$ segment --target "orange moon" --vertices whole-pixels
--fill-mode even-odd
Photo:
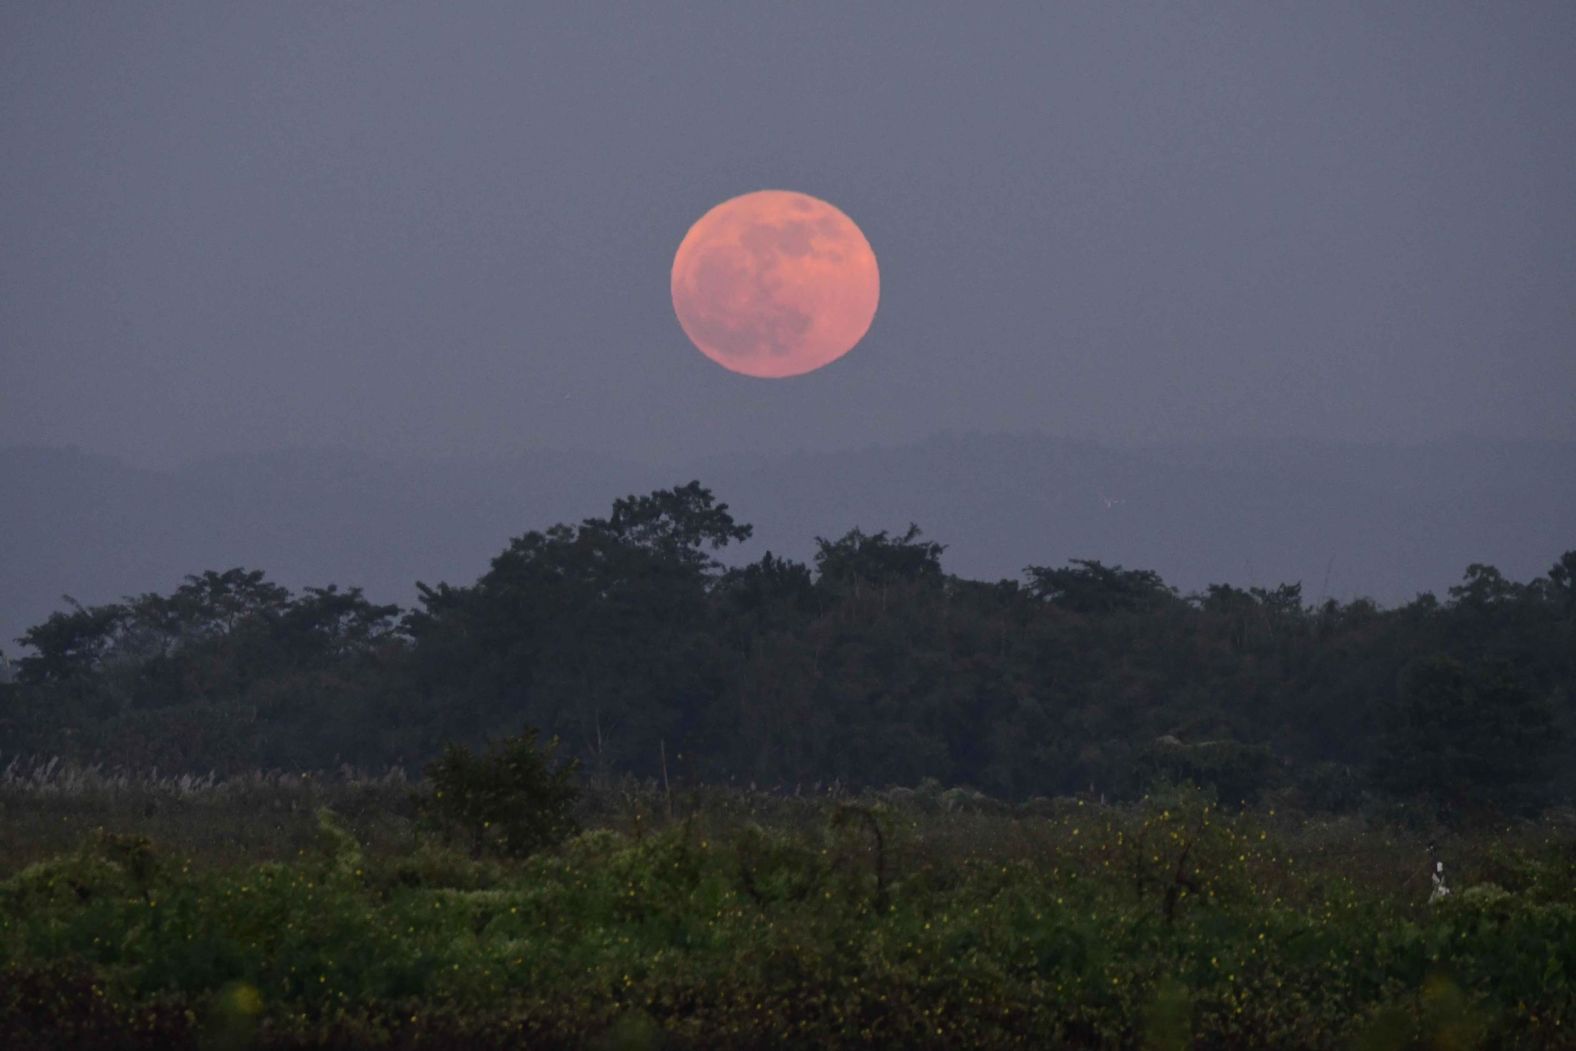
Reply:
[[[845,355],[870,328],[879,300],[879,275],[875,254],[858,226],[836,207],[815,197],[790,191],[764,190],[732,198],[712,208],[692,226],[677,249],[671,272],[672,302],[681,327],[700,351],[726,369],[758,378],[784,378],[814,371]]]

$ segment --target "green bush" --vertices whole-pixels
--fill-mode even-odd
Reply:
[[[479,756],[461,745],[451,744],[425,770],[432,792],[424,802],[426,815],[444,836],[461,839],[476,858],[487,854],[519,858],[564,841],[578,829],[571,810],[579,795],[574,781],[578,763],[555,764],[556,738],[538,748],[535,730],[528,729],[522,734],[495,742]]]
[[[1121,807],[1060,799],[1019,815],[905,810],[875,796],[814,800],[740,795],[669,822],[595,828],[524,859],[476,859],[435,842],[376,845],[320,811],[317,835],[286,861],[237,862],[227,850],[193,859],[134,834],[91,834],[80,849],[0,878],[0,1048],[252,1046],[255,1050],[632,1046],[684,1049],[829,1048],[1466,1048],[1565,1051],[1576,1023],[1576,906],[1569,877],[1576,826],[1551,820],[1486,829],[1445,843],[1455,894],[1428,905],[1425,848],[1408,833],[1349,819],[1332,825],[1221,806],[1205,791],[1186,787]]]

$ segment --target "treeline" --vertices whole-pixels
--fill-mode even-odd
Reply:
[[[914,529],[820,538],[810,566],[768,554],[748,565],[724,568],[715,552],[751,534],[699,483],[616,501],[609,515],[516,537],[473,585],[425,587],[408,612],[332,586],[292,593],[253,571],[204,572],[174,590],[100,606],[72,606],[26,632],[13,682],[0,686],[0,751],[168,770],[420,766],[451,741],[475,742],[536,726],[592,772],[790,787],[820,782],[911,785],[930,778],[1008,798],[1086,791],[1129,797],[1160,781],[1195,781],[1234,801],[1274,790],[1313,807],[1343,809],[1369,798],[1425,798],[1450,809],[1527,810],[1572,798],[1576,772],[1576,550],[1532,582],[1510,582],[1491,566],[1470,565],[1460,586],[1388,610],[1368,601],[1307,603],[1299,584],[1179,594],[1154,573],[1087,561],[1027,568],[1021,581],[979,582],[946,574],[942,547]]]

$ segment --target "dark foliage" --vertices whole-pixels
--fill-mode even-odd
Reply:
[[[331,587],[293,594],[252,571],[205,572],[168,594],[63,610],[27,633],[14,684],[0,684],[0,750],[171,770],[421,766],[452,740],[474,745],[524,725],[538,727],[594,773],[793,786],[816,783],[915,784],[928,777],[1009,798],[1082,791],[1128,798],[1159,781],[1194,781],[1232,802],[1272,792],[1343,808],[1374,794],[1425,799],[1448,810],[1537,808],[1576,790],[1576,551],[1564,555],[1543,578],[1519,583],[1476,563],[1443,600],[1428,594],[1392,610],[1361,600],[1308,605],[1299,583],[1179,595],[1155,574],[1087,560],[1027,568],[1024,582],[962,580],[943,571],[943,548],[913,528],[820,538],[812,566],[770,555],[725,569],[716,553],[750,534],[706,488],[693,484],[616,501],[609,516],[527,533],[511,541],[474,584],[421,586],[418,606],[407,613]]]
[[[1284,812],[1224,810],[1193,789],[1114,806],[1067,799],[1011,808],[959,790],[787,796],[710,788],[667,821],[659,787],[619,784],[600,802],[600,826],[523,860],[474,859],[431,843],[405,822],[361,838],[330,809],[317,809],[318,837],[298,850],[284,834],[257,858],[219,853],[200,827],[255,823],[256,802],[272,794],[350,806],[362,790],[381,794],[385,810],[403,797],[398,784],[221,783],[188,795],[208,816],[180,824],[174,844],[102,833],[22,867],[0,858],[0,1048],[249,1048],[261,1049],[566,1048],[1399,1048],[1568,1049],[1576,1015],[1576,829],[1568,812],[1446,837],[1453,894],[1428,903],[1425,840],[1401,828],[1353,818],[1288,819]],[[127,829],[140,823],[135,796],[170,792],[156,784],[72,793],[0,783],[0,804],[13,799],[52,818],[96,803],[95,818]]]
[[[1420,795],[1456,807],[1521,808],[1537,803],[1556,747],[1553,705],[1519,681],[1511,665],[1496,662],[1470,669],[1455,659],[1436,657],[1414,663],[1403,674],[1399,698],[1387,714],[1381,761],[1376,772],[1380,783],[1406,794]]]
[[[538,748],[535,731],[530,730],[494,743],[479,755],[459,744],[450,744],[425,770],[429,795],[422,800],[427,815],[442,831],[463,839],[473,856],[524,857],[561,842],[576,830],[573,808],[579,792],[575,785],[576,763],[555,764],[556,739]]]

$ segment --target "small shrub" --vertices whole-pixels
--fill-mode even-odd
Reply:
[[[454,743],[424,769],[433,791],[425,803],[426,814],[446,836],[462,838],[474,857],[490,854],[506,857],[522,857],[562,842],[578,829],[571,811],[579,793],[574,781],[578,763],[555,764],[556,738],[538,748],[535,731],[529,729],[519,735],[496,742],[480,755]]]
[[[322,807],[317,812],[318,833],[327,857],[329,875],[343,882],[355,882],[360,880],[364,873],[365,858],[361,845],[352,832],[346,828],[337,815],[330,808]]]

